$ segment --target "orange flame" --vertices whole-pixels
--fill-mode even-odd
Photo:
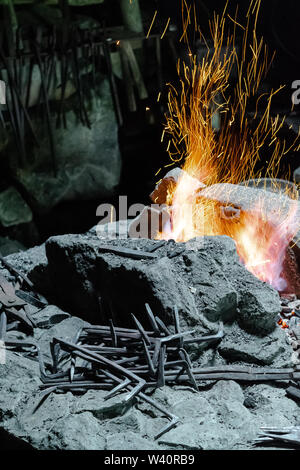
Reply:
[[[262,176],[261,149],[269,147],[271,155],[264,176],[274,179],[278,175],[280,159],[291,149],[299,150],[298,135],[290,148],[277,136],[286,119],[270,116],[272,97],[284,87],[257,96],[259,88],[273,58],[269,59],[268,51],[262,39],[257,40],[256,27],[261,0],[252,0],[249,7],[246,27],[237,22],[237,10],[234,19],[227,14],[227,4],[221,17],[215,15],[210,27],[212,44],[204,58],[200,61],[193,55],[189,64],[177,62],[181,88],[178,92],[173,85],[169,85],[167,122],[163,134],[163,139],[168,136],[167,150],[173,164],[184,160],[183,169],[186,173],[180,179],[175,188],[170,191],[167,202],[170,206],[171,221],[157,238],[173,238],[178,241],[186,241],[196,236],[229,234],[235,241],[240,258],[252,273],[280,290],[285,289],[285,282],[282,278],[282,268],[286,249],[298,229],[298,220],[296,195],[286,188],[285,194],[278,194],[281,204],[270,214],[270,208],[264,199],[258,199],[243,212],[243,207],[229,209],[229,218],[217,197],[203,197],[195,192],[190,182],[190,175],[206,184],[208,189],[219,188],[230,203],[230,192],[235,190],[236,184],[255,178],[259,181]],[[183,39],[187,39],[187,31],[192,22],[191,7],[183,0],[183,10],[185,14]],[[256,122],[255,128],[248,120],[246,110],[250,100],[256,102],[256,110],[252,121]],[[242,50],[236,48],[237,28],[242,35]],[[229,85],[232,72],[237,74],[236,86]],[[213,123],[217,116],[222,122],[217,133]],[[232,30],[225,36],[228,20]],[[259,113],[258,106],[264,103],[264,111]]]

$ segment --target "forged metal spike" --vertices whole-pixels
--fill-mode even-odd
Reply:
[[[179,350],[179,355],[188,363],[190,368],[194,367],[192,365],[192,363],[190,357],[185,349],[183,349],[183,348]]]
[[[154,367],[156,367],[158,363],[159,355],[161,348],[161,344],[162,344],[160,339],[157,339],[155,342],[155,346],[153,355],[152,360]]]
[[[102,346],[86,345],[85,343],[84,347],[88,350],[96,352],[100,352],[100,353],[105,355],[122,356],[125,354],[131,353],[125,348],[118,348]],[[134,354],[138,354],[136,353],[134,352]]]
[[[277,435],[277,434],[280,435],[284,434],[290,431],[291,431],[292,427],[284,427],[280,428],[272,427],[261,427],[260,429],[269,433],[273,433]]]
[[[145,381],[129,370],[125,369],[120,365],[115,363],[115,362],[108,359],[102,355],[91,352],[85,349],[84,347],[76,345],[62,339],[54,337],[53,340],[54,342],[59,344],[61,348],[65,349],[65,350],[73,352],[75,354],[80,355],[86,360],[90,359],[90,362],[101,365],[103,368],[103,364],[125,376],[137,382],[145,384]]]
[[[167,410],[152,399],[147,395],[146,395],[142,392],[140,392],[139,397],[140,398],[145,401],[164,414],[171,422],[162,429],[161,430],[154,438],[156,440],[171,429],[177,425],[179,421],[180,421],[178,417],[174,415]]]
[[[31,412],[31,414],[34,414],[41,405],[51,393],[56,391],[57,390],[57,386],[53,386],[49,388],[48,388],[41,392],[39,398],[37,402],[33,408]]]
[[[175,427],[178,422],[180,421],[179,418],[174,415],[167,410],[147,395],[140,391],[139,394],[138,398],[139,398],[146,402],[165,415],[171,422],[160,431],[155,437],[155,439],[157,439],[174,427]],[[113,378],[116,382],[121,383],[122,383],[122,379],[121,379],[110,373],[111,378]],[[131,385],[128,385],[128,388],[131,388]]]
[[[73,340],[74,344],[77,344],[79,340],[82,333],[82,328],[79,328],[79,329],[76,333]]]
[[[78,390],[78,388],[83,391],[85,392],[90,389],[101,390],[111,390],[112,384],[110,383],[100,383],[90,382],[92,383],[87,382],[87,383],[76,382],[72,383],[67,382],[63,383],[53,383],[52,385],[56,387],[56,391],[69,391]],[[49,388],[49,385],[47,385],[43,384],[40,389],[44,389]]]
[[[111,334],[113,347],[117,348],[118,346],[117,341],[117,337],[114,326],[113,321],[112,319],[109,319],[109,323]]]
[[[174,318],[175,333],[179,333],[181,332],[180,329],[179,316],[178,312],[178,308],[175,304],[173,312]]]
[[[200,342],[214,341],[217,340],[222,339],[224,335],[223,324],[223,322],[220,322],[219,326],[219,330],[215,335],[211,335],[193,338],[191,339],[184,340],[184,344],[189,344],[195,342],[195,343]]]
[[[83,332],[87,333],[91,332],[95,332],[98,334],[104,334],[109,332],[109,326],[105,325],[92,325],[88,327],[83,327]],[[122,333],[127,334],[125,333],[137,334],[139,330],[130,328],[115,327],[116,332],[118,333]],[[145,331],[148,335],[152,333],[150,331]]]
[[[57,373],[58,367],[58,359],[60,347],[59,344],[57,344],[52,341],[51,340],[50,346],[51,358],[52,356],[53,365],[52,369],[54,373]]]
[[[194,376],[192,371],[190,359],[185,350],[181,350],[179,353],[180,357],[181,357],[186,365],[186,367],[185,368],[188,375],[192,384],[193,388],[198,391],[198,387]]]
[[[104,400],[106,400],[110,398],[116,394],[118,392],[122,390],[128,386],[131,382],[127,377],[124,381],[111,390],[108,394],[104,396]]]
[[[174,416],[169,424],[168,424],[163,428],[162,428],[158,434],[154,436],[155,441],[156,440],[159,439],[162,435],[166,433],[175,427],[180,421],[180,420],[178,417]]]
[[[70,373],[70,382],[72,382],[74,378],[76,363],[76,356],[72,356],[71,360]]]
[[[0,341],[5,342],[7,327],[7,317],[5,312],[2,312],[0,316]]]
[[[300,447],[300,426],[295,426],[293,427],[285,427],[281,428],[263,427],[261,429],[262,431],[258,438],[255,442],[258,443],[274,441],[279,441],[284,443],[293,444]]]
[[[126,358],[119,360],[116,361],[117,364],[124,364],[130,362],[128,363],[133,363],[140,358],[138,357],[140,356],[136,356],[131,358]]]
[[[146,344],[150,344],[150,340],[146,332],[143,328],[141,324],[133,314],[131,314],[132,317],[140,333],[142,338],[145,340]]]
[[[132,389],[129,394],[125,397],[125,401],[129,401],[141,392],[141,389],[142,391],[145,385],[145,381],[144,383],[140,382],[133,388]]]
[[[174,341],[174,340],[183,338],[185,336],[193,334],[196,331],[194,330],[190,330],[192,331],[188,331],[171,335],[161,338],[161,341],[164,342],[169,342]]]
[[[156,321],[153,313],[148,303],[145,304],[147,314],[152,328],[155,333],[160,334],[160,331]]]
[[[153,363],[151,359],[151,357],[148,348],[144,339],[142,337],[142,342],[144,347],[145,353],[146,358],[149,370],[150,377],[155,375],[155,371]]]
[[[178,361],[174,361],[170,364],[173,366],[181,366],[180,370],[176,372],[174,379],[175,383],[178,379],[178,378],[182,376],[185,370],[185,361],[181,360],[176,360]]]
[[[173,312],[174,320],[175,333],[179,334],[181,332],[180,327],[179,316],[178,312],[178,308],[175,304]],[[181,337],[179,341],[181,350],[183,347],[183,337]]]
[[[155,316],[155,319],[158,326],[162,332],[163,333],[167,335],[168,335],[172,334],[170,332],[164,323],[159,317]]]
[[[157,387],[163,387],[165,384],[165,380],[164,367],[165,361],[166,345],[162,345],[162,346],[160,349],[158,364],[157,375]]]

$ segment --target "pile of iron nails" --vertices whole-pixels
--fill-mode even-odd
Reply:
[[[144,389],[161,387],[168,383],[181,381],[188,382],[198,391],[198,388],[188,353],[185,349],[185,345],[192,341],[197,342],[202,341],[209,342],[221,340],[223,334],[222,327],[216,335],[191,338],[194,331],[180,332],[178,310],[174,306],[174,330],[173,334],[160,318],[153,314],[150,306],[146,304],[146,315],[152,331],[145,330],[136,317],[131,315],[137,329],[120,328],[115,326],[111,319],[108,326],[92,325],[81,329],[72,343],[58,338],[53,338],[50,347],[53,362],[51,367],[52,373],[46,373],[44,365],[40,363],[41,368],[42,392],[39,400],[35,407],[35,410],[50,393],[58,391],[86,392],[91,389],[109,390],[104,399],[108,399],[121,391],[128,391],[126,400],[132,400],[137,397],[147,402],[166,416],[170,422],[158,433],[156,439],[177,424],[178,418],[165,409],[144,393]]]
[[[149,305],[145,303],[145,312],[143,316],[147,321],[150,329],[145,329],[139,320],[132,314],[135,329],[116,327],[111,319],[108,325],[90,325],[79,330],[72,342],[54,337],[50,345],[52,362],[44,361],[39,345],[33,338],[35,323],[30,315],[30,304],[42,309],[48,304],[45,299],[34,291],[34,286],[30,280],[1,257],[1,261],[9,271],[15,275],[15,283],[8,282],[4,277],[0,276],[0,339],[7,349],[20,353],[39,363],[41,384],[39,397],[32,411],[33,414],[47,397],[54,392],[85,393],[89,390],[96,389],[107,390],[106,400],[121,392],[126,392],[125,401],[143,400],[155,408],[167,418],[169,422],[155,437],[157,439],[172,428],[179,422],[178,418],[150,397],[147,393],[147,389],[154,389],[165,385],[188,384],[197,390],[200,381],[233,380],[244,383],[273,381],[289,381],[289,387],[285,390],[288,396],[300,399],[300,365],[293,368],[248,367],[233,365],[210,367],[193,367],[187,351],[189,344],[198,343],[217,344],[224,335],[222,322],[217,333],[205,336],[195,336],[194,330],[181,332],[178,310],[175,305],[173,312],[173,326],[167,326],[158,316],[154,315]],[[299,445],[298,432],[294,427],[291,431],[277,429],[265,430],[258,438],[257,443],[271,442],[273,438],[286,443],[291,436],[291,443]],[[29,338],[24,340],[11,340],[7,333],[14,330],[23,331]],[[126,252],[124,256],[133,256]]]
[[[124,389],[129,392],[125,400],[131,401],[137,396],[156,408],[171,421],[156,437],[157,438],[177,424],[178,418],[166,410],[142,391],[147,387],[161,387],[168,381],[176,382],[177,377],[191,382],[192,386],[197,389],[197,385],[192,370],[192,365],[184,346],[188,342],[203,341],[210,342],[220,340],[223,335],[222,327],[216,335],[184,340],[194,332],[180,332],[178,310],[174,307],[174,325],[175,333],[171,333],[168,328],[160,318],[154,316],[148,304],[146,304],[146,313],[153,331],[146,331],[133,314],[132,317],[137,329],[116,328],[111,319],[108,326],[93,325],[79,330],[72,343],[54,337],[50,347],[53,364],[44,361],[39,345],[32,337],[36,325],[30,315],[30,304],[42,309],[48,304],[42,296],[34,292],[34,286],[30,280],[1,257],[2,262],[8,270],[14,274],[16,279],[14,285],[0,275],[0,339],[7,349],[18,352],[39,362],[41,385],[42,391],[33,412],[40,406],[46,397],[55,391],[68,391],[85,393],[89,389],[100,389],[109,390],[106,400]],[[24,340],[11,339],[7,337],[7,333],[12,330],[23,331],[29,338]],[[69,362],[69,369],[64,368]]]
[[[287,368],[275,369],[259,367],[222,366],[193,368],[186,348],[189,344],[202,342],[211,343],[220,341],[223,336],[223,326],[221,322],[218,333],[208,336],[193,336],[194,330],[180,332],[178,309],[174,307],[174,324],[172,330],[159,317],[154,315],[149,305],[145,303],[146,315],[152,331],[145,330],[136,317],[131,315],[137,329],[120,328],[115,326],[111,319],[108,326],[93,325],[80,329],[72,343],[55,337],[50,344],[52,359],[51,373],[45,374],[45,368],[41,369],[42,391],[35,408],[36,409],[51,392],[68,391],[83,393],[91,389],[108,390],[105,400],[122,391],[128,391],[126,400],[140,399],[147,402],[165,415],[169,422],[155,437],[157,439],[177,424],[179,419],[148,396],[146,390],[180,383],[189,384],[197,390],[200,380],[234,380],[242,382],[291,381],[299,393],[300,368]]]

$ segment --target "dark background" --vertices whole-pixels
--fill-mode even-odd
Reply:
[[[96,208],[101,202],[110,202],[116,205],[119,195],[127,194],[129,203],[149,203],[149,194],[153,188],[157,179],[155,174],[159,168],[168,163],[168,156],[161,141],[161,136],[167,104],[166,97],[166,87],[163,88],[161,101],[158,105],[156,101],[158,90],[155,75],[155,63],[146,63],[141,59],[142,72],[149,92],[149,100],[138,103],[138,110],[132,114],[128,111],[124,97],[124,84],[117,80],[117,85],[124,117],[124,125],[119,128],[119,142],[122,159],[122,173],[120,183],[110,200],[97,200],[62,203],[46,214],[35,214],[35,222],[38,234],[33,241],[28,236],[25,244],[29,245],[43,241],[52,234],[85,231],[97,223]],[[288,114],[296,126],[299,125],[299,105],[291,115],[292,82],[300,78],[299,62],[300,58],[300,2],[295,0],[263,0],[258,23],[258,33],[263,36],[271,51],[276,50],[276,56],[264,85],[270,91],[282,83],[286,88],[274,98],[272,113]],[[177,38],[181,32],[181,0],[140,0],[145,33],[147,32],[155,10],[159,10],[152,32],[162,32],[169,17],[171,18],[170,24],[177,26]],[[83,7],[71,7],[71,15],[81,14],[93,17],[109,26],[115,26],[123,23],[117,0],[106,1],[102,4]],[[208,22],[212,17],[214,11],[221,13],[226,2],[222,0],[202,0],[196,1],[198,16],[198,23],[204,33],[208,34]],[[170,81],[176,84],[176,68],[166,41],[162,41],[162,70],[164,83]],[[291,173],[299,166],[299,154],[290,153],[284,161],[279,176],[284,176],[289,168]],[[229,0],[229,12],[233,15],[239,3],[239,20],[244,23],[248,5],[248,1]],[[294,138],[293,131],[288,130],[286,125],[281,135],[289,140]],[[184,45],[175,42],[178,55],[182,57],[186,53]],[[145,110],[147,106],[151,109],[152,121]],[[196,37],[190,36],[192,48],[195,43]],[[11,235],[4,230],[0,231],[5,235]]]

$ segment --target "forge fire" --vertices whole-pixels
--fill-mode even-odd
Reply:
[[[232,1],[178,0],[56,0],[39,3],[32,0],[1,1],[0,76],[0,147],[2,168],[0,186],[0,450],[98,450],[103,464],[196,464],[198,452],[208,450],[299,449],[300,445],[300,159],[300,119],[296,91],[299,52],[297,40],[300,9],[290,0],[282,4],[262,0]]]

